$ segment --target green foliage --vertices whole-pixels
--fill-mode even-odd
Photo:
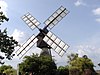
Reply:
[[[29,72],[34,74],[35,75],[54,75],[55,72],[57,68],[55,63],[54,62],[51,58],[50,56],[39,56],[36,54],[37,55],[33,54],[32,56],[26,56],[23,61],[19,66],[20,72],[23,74],[25,74],[25,72]]]
[[[8,21],[10,19],[8,18],[4,15],[2,11],[0,11],[0,26],[3,21],[4,23],[4,20]],[[0,8],[1,10],[1,6]]]
[[[30,73],[33,73],[33,75],[70,75],[68,74],[73,75],[81,75],[86,72],[84,71],[87,69],[88,69],[92,71],[93,73],[94,71],[93,67],[94,67],[93,63],[85,54],[83,57],[79,57],[78,54],[72,54],[68,56],[69,60],[69,65],[67,66],[62,66],[58,67],[58,70],[56,66],[56,65],[53,60],[52,60],[50,56],[38,56],[38,54],[35,55],[34,53],[32,56],[25,56],[22,63],[20,63],[19,67],[21,74],[22,75],[26,74],[26,75]]]
[[[3,31],[0,30],[0,52],[4,53],[6,58],[9,60],[11,60],[14,55],[15,54],[12,54],[14,50],[15,47],[18,46],[18,42],[13,39],[13,37],[9,37],[7,34],[7,29],[6,29]],[[0,60],[1,58],[3,61],[4,57],[5,56],[0,56]],[[4,63],[0,61],[1,65],[2,64]]]
[[[67,66],[59,66],[57,70],[57,75],[69,75],[69,67]]]
[[[4,64],[5,63],[1,61],[5,58],[7,58],[9,60],[13,59],[11,58],[16,54],[12,54],[14,50],[14,47],[18,46],[18,42],[13,39],[13,37],[9,37],[7,34],[7,29],[6,29],[2,32],[0,29],[0,52],[4,53],[6,55],[4,56],[0,56],[0,64]],[[10,19],[6,17],[2,11],[0,11],[0,26],[3,21],[4,23],[4,20],[8,21]],[[1,6],[0,8],[1,10]]]
[[[69,70],[78,70],[82,73],[85,69],[91,69],[89,70],[94,71],[93,66],[94,68],[94,65],[92,61],[85,55],[82,57],[78,57],[78,54],[70,54],[72,55],[68,56],[69,60]]]
[[[17,75],[17,73],[15,69],[13,69],[10,65],[6,66],[8,65],[4,65],[0,67],[0,73],[5,73],[7,75]]]
[[[0,71],[2,74],[5,70],[13,68],[9,65],[10,66],[4,65],[0,67]]]
[[[3,72],[7,75],[17,75],[17,71],[15,69],[11,68],[12,69],[8,69]]]

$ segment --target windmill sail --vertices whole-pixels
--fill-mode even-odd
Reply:
[[[54,12],[44,23],[46,26],[47,24],[47,26],[50,30],[61,20],[70,12],[67,10],[65,10],[67,9],[62,6]]]
[[[17,56],[19,56],[19,58],[22,58],[32,46],[36,43],[38,39],[33,35],[19,48],[20,49],[16,51]]]
[[[29,13],[25,14],[23,17],[22,15],[22,19],[33,31],[36,27],[37,29],[40,24],[40,22]]]
[[[45,36],[43,40],[57,53],[58,53],[59,56],[63,56],[66,51],[67,50],[69,46],[61,40],[51,32],[49,31],[46,36]]]

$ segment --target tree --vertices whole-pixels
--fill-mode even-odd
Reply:
[[[3,21],[4,23],[4,20],[8,21],[10,19],[8,18],[4,15],[2,11],[0,11],[0,26]],[[0,8],[1,10],[1,6]]]
[[[57,70],[57,75],[69,75],[69,67],[67,66],[59,66]]]
[[[0,67],[0,73],[3,73],[5,70],[13,68],[9,65],[7,66],[8,65],[4,65]]]
[[[6,29],[3,31],[0,30],[0,52],[4,53],[6,55],[4,56],[0,56],[1,62],[0,60],[0,64],[4,64],[5,63],[1,61],[5,58],[7,58],[9,60],[11,60],[14,55],[15,54],[11,54],[14,52],[14,49],[17,45],[18,47],[18,42],[13,39],[13,37],[9,37],[7,33],[7,29]]]
[[[89,69],[93,72],[95,72],[93,66],[94,68],[94,65],[92,61],[91,62],[91,58],[90,60],[85,54],[83,57],[78,57],[78,54],[70,54],[72,55],[68,56],[69,60],[69,67],[70,71],[80,71],[78,72],[82,74],[86,69]]]
[[[11,68],[12,69],[8,69],[3,72],[7,75],[17,75],[17,71],[15,69]]]
[[[57,68],[55,63],[51,58],[50,56],[38,56],[38,54],[35,55],[34,53],[32,56],[25,56],[23,62],[19,65],[20,71],[22,74],[26,74],[24,73],[26,72],[30,73],[29,72],[35,75],[55,75],[55,73]]]
[[[71,53],[71,54],[67,56],[69,60],[68,63],[69,63],[74,60],[78,57],[78,54],[75,54]]]
[[[14,50],[15,47],[18,46],[18,42],[13,39],[13,37],[9,37],[7,33],[7,29],[7,28],[3,30],[5,31],[1,31],[1,28],[0,30],[0,52],[4,53],[5,55],[6,56],[1,56],[0,54],[0,64],[4,64],[5,63],[1,61],[5,58],[7,58],[9,60],[13,59],[11,58],[16,54],[12,54]],[[3,21],[4,23],[4,20],[8,21],[10,19],[8,18],[4,15],[2,11],[0,11],[0,26]],[[0,8],[1,10],[1,6]]]
[[[16,70],[11,67],[13,66],[8,65],[4,65],[0,67],[0,73],[5,73],[7,75],[17,75],[17,74]]]

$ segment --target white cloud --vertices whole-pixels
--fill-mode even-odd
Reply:
[[[21,42],[23,41],[23,37],[25,37],[25,36],[24,32],[17,29],[16,28],[12,34],[13,37],[16,41]]]
[[[84,0],[78,0],[74,3],[76,7],[77,6],[81,6],[80,5],[86,6],[86,4],[82,1]]]
[[[95,16],[96,14],[97,19],[96,17],[95,21],[100,23],[100,7],[97,8],[92,11]]]
[[[98,51],[95,51],[100,49],[98,48],[97,48],[93,45],[87,44],[89,45],[85,44],[87,45],[82,44],[84,45],[80,45],[76,47],[77,51],[77,52],[79,55],[80,56],[86,55],[90,56],[92,52],[96,53]],[[80,46],[81,46],[81,47],[80,48]]]
[[[5,57],[5,54],[0,51],[0,56],[3,55],[1,56]]]
[[[79,0],[73,4],[77,5],[75,6],[80,6],[81,4],[81,2]]]
[[[94,15],[100,16],[100,7],[93,10]]]
[[[4,11],[2,12],[7,16],[6,14],[8,5],[7,4],[4,0],[0,0],[0,7],[1,7],[0,11]]]
[[[100,18],[97,18],[96,21],[100,23]]]

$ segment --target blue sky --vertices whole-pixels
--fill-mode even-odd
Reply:
[[[66,65],[68,60],[66,55],[70,54],[72,52],[78,53],[81,56],[85,54],[87,54],[89,58],[91,58],[94,63],[97,66],[94,68],[99,69],[100,69],[97,64],[100,62],[100,41],[100,0],[23,0],[25,1],[17,0],[0,0],[0,4],[2,7],[2,9],[5,13],[10,19],[9,22],[5,22],[0,26],[0,30],[1,29],[7,28],[8,32],[8,34],[13,36],[20,44],[22,44],[33,34],[37,34],[38,32],[38,30],[36,29],[33,31],[25,24],[21,18],[21,16],[22,16],[28,12],[29,12],[42,24],[39,26],[43,28],[45,26],[43,23],[52,13],[62,5],[63,6],[68,10],[71,12],[56,25],[51,31],[54,33],[69,45],[70,45],[70,47],[67,51],[66,53],[62,58],[58,56],[55,52],[52,51],[52,52],[55,57],[55,58],[57,61],[56,63],[59,65]],[[21,60],[18,59],[18,57],[16,57],[11,61],[4,60],[6,61],[6,64],[10,64],[14,66],[15,67]],[[32,51],[36,53],[37,51],[38,53],[42,50],[35,48],[37,47],[33,47],[28,54],[32,53]],[[15,64],[11,64],[12,62]]]

